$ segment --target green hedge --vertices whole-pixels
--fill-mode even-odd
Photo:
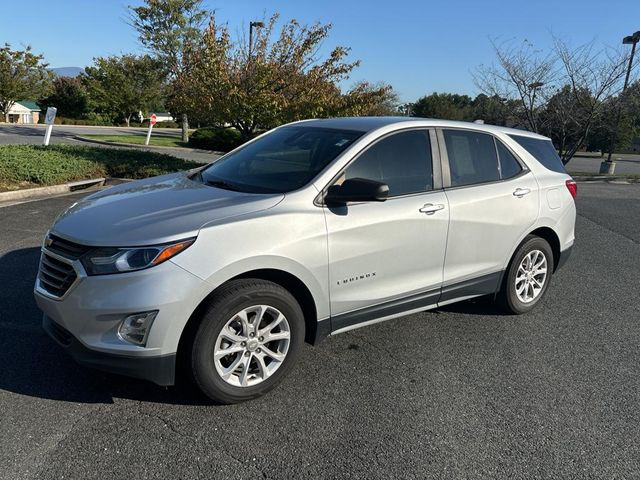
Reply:
[[[107,148],[65,145],[55,145],[47,147],[27,145],[0,145],[0,189],[14,189],[32,186],[42,186],[59,184],[79,180],[102,177],[119,177],[137,179],[190,169],[200,165],[196,163],[182,160],[171,156],[153,152]]]
[[[190,135],[189,142],[189,147],[196,148],[200,148],[222,152],[227,152],[237,147],[243,143],[240,132],[232,128],[218,128],[210,127],[208,128],[202,128],[198,129]]]

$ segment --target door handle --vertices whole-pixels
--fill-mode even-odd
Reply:
[[[444,204],[434,204],[428,203],[423,206],[423,207],[419,209],[419,212],[424,213],[428,215],[432,215],[433,214],[437,211],[441,210],[445,208]]]
[[[531,192],[531,189],[529,188],[517,188],[513,193],[513,195],[519,198],[521,198]]]

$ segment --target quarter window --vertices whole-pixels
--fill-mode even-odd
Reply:
[[[360,178],[382,182],[389,186],[389,196],[397,196],[428,191],[433,189],[433,171],[431,149],[428,130],[414,130],[393,134],[375,143],[360,155],[347,169],[338,183],[350,178]]]
[[[476,132],[459,130],[443,130],[449,163],[452,186],[461,186],[496,181],[500,179],[499,165],[494,140],[491,135]]]
[[[505,146],[502,142],[496,140],[496,144],[500,163],[500,171],[502,179],[508,179],[514,177],[519,174],[522,170],[522,168],[518,161],[515,157]]]
[[[550,140],[546,140],[518,135],[509,135],[524,148],[540,163],[549,170],[560,173],[566,173],[565,168],[555,148]]]

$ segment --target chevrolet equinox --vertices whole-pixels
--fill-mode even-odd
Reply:
[[[576,183],[568,176],[550,140],[535,133],[481,124],[397,117],[366,117],[300,121],[271,130],[202,168],[122,184],[97,192],[75,203],[58,217],[44,240],[35,291],[45,330],[81,364],[172,386],[179,363],[205,394],[217,402],[233,403],[261,396],[279,383],[293,365],[304,341],[314,344],[326,336],[478,296],[491,295],[509,312],[522,315],[538,305],[549,287],[552,274],[568,259],[574,240]]]

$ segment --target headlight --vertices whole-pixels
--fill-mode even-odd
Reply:
[[[159,264],[171,258],[189,247],[196,240],[193,238],[175,243],[135,248],[99,248],[89,251],[81,260],[84,267],[88,275],[94,275],[109,274],[139,270],[151,267]]]

